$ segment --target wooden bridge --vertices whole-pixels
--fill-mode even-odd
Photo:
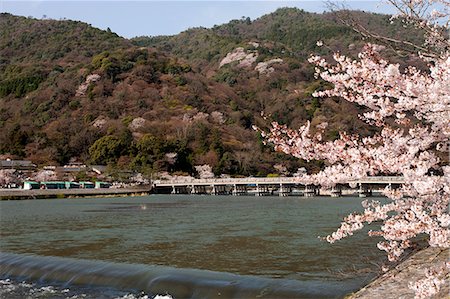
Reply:
[[[319,186],[303,183],[299,177],[284,177],[262,178],[257,177],[231,178],[195,179],[191,178],[171,180],[157,180],[153,181],[153,190],[157,193],[186,194],[236,195],[248,195],[252,194],[256,196],[277,195],[282,196],[297,195],[306,196],[329,195],[335,197],[345,194],[358,193],[360,197],[370,196],[374,190],[380,190],[386,187],[396,188],[405,183],[404,177],[388,176],[375,176],[347,182],[349,183],[340,184],[331,189],[324,189]],[[349,187],[356,186],[356,188]]]

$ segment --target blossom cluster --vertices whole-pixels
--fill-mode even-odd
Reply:
[[[239,66],[242,67],[247,67],[253,64],[257,60],[258,56],[258,55],[257,51],[247,51],[242,47],[238,47],[231,52],[227,54],[227,56],[221,60],[219,67],[219,68],[227,64],[229,64],[233,62],[239,61]]]
[[[270,74],[276,70],[270,65],[277,63],[281,63],[284,61],[280,58],[276,58],[274,59],[269,60],[262,62],[260,62],[256,65],[255,70],[259,72],[261,74],[266,74],[268,77]]]
[[[368,137],[340,133],[340,138],[333,141],[322,141],[322,132],[326,126],[321,126],[316,134],[312,134],[309,122],[297,130],[292,130],[283,125],[274,123],[271,131],[265,135],[268,141],[274,144],[276,149],[305,160],[325,160],[330,165],[317,174],[305,174],[299,178],[304,182],[327,187],[372,175],[402,175],[407,183],[399,190],[386,190],[386,194],[395,201],[383,207],[369,207],[361,215],[351,215],[346,218],[339,230],[327,237],[328,241],[333,242],[362,228],[364,222],[369,223],[378,220],[384,220],[380,233],[387,241],[388,245],[379,244],[379,248],[387,251],[391,260],[399,257],[406,245],[405,241],[423,233],[429,235],[430,245],[448,247],[450,233],[447,221],[441,220],[448,218],[448,207],[450,194],[450,167],[442,165],[436,151],[448,151],[447,145],[450,134],[450,89],[448,85],[450,73],[449,57],[435,62],[429,73],[408,69],[402,75],[396,66],[391,65],[377,58],[375,47],[370,44],[357,62],[339,55],[334,56],[338,65],[326,64],[323,59],[312,58],[311,62],[316,64],[320,76],[325,80],[334,83],[334,89],[316,93],[316,96],[340,96],[347,100],[369,108],[371,112],[364,114],[364,120],[382,127],[381,132]],[[388,117],[410,121],[397,122],[397,128],[390,127],[385,121]],[[422,120],[419,125],[409,125],[412,121]],[[389,77],[389,73],[395,73],[394,77]]]
[[[18,183],[19,181],[18,176],[15,169],[0,169],[0,188],[5,185],[8,185],[12,183]]]
[[[55,171],[53,170],[49,170],[43,169],[45,170],[41,170],[31,177],[32,180],[40,182],[45,181],[55,181],[57,180],[57,176]]]
[[[101,79],[101,76],[98,74],[91,74],[87,76],[85,82],[84,82],[80,85],[76,91],[76,96],[84,96],[90,84],[94,83]]]
[[[205,164],[203,165],[196,165],[195,168],[200,178],[201,179],[205,179],[214,178],[214,174],[212,171],[212,167],[209,165]]]
[[[418,281],[410,283],[409,287],[414,290],[416,295],[414,299],[419,299],[426,298],[430,297],[438,293],[440,289],[440,286],[445,284],[445,275],[450,267],[450,262],[445,263],[445,264],[435,268],[428,269],[426,272],[426,277]]]

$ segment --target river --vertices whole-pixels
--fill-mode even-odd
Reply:
[[[377,240],[366,235],[367,229],[350,238],[331,245],[319,238],[331,233],[340,224],[342,217],[353,211],[361,211],[361,199],[356,197],[331,198],[327,197],[306,198],[300,197],[253,197],[173,195],[154,195],[143,197],[58,199],[41,200],[0,201],[0,251],[4,253],[0,258],[0,298],[39,297],[43,289],[45,298],[98,298],[100,293],[105,298],[142,298],[156,294],[148,282],[166,279],[159,291],[184,297],[210,297],[221,292],[220,298],[252,297],[267,293],[266,298],[275,298],[282,294],[286,297],[340,298],[368,283],[378,272],[385,256],[374,246]],[[111,277],[97,284],[95,279],[99,276]],[[132,278],[113,276],[122,272],[129,276],[134,273]],[[146,278],[146,283],[136,282],[139,275]],[[375,223],[371,228],[378,229]],[[88,276],[95,272],[96,277]]]

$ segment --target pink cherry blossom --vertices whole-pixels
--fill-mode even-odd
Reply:
[[[302,173],[298,178],[299,182],[330,187],[368,176],[379,175],[403,175],[405,182],[400,189],[392,190],[388,187],[384,193],[391,201],[383,205],[378,202],[363,201],[364,212],[347,215],[337,230],[324,239],[331,243],[352,235],[366,224],[381,221],[380,230],[368,232],[372,236],[380,236],[385,239],[377,244],[379,249],[385,251],[390,262],[398,260],[406,248],[412,246],[414,238],[419,235],[428,236],[429,246],[450,248],[450,217],[449,213],[450,183],[450,167],[443,164],[437,152],[449,153],[450,123],[450,46],[448,34],[435,21],[439,19],[440,24],[449,24],[449,1],[432,1],[440,4],[441,12],[432,12],[429,18],[418,18],[419,14],[413,14],[414,9],[424,9],[429,1],[416,0],[411,2],[400,2],[407,6],[397,7],[408,24],[412,24],[426,33],[427,40],[418,54],[429,66],[427,72],[411,66],[401,69],[398,64],[391,64],[380,55],[381,48],[374,44],[367,44],[356,60],[338,53],[334,54],[332,63],[319,56],[311,56],[309,60],[315,67],[316,77],[331,83],[334,88],[313,93],[317,97],[339,97],[365,107],[367,111],[360,116],[363,121],[380,128],[379,133],[366,137],[340,132],[340,139],[325,142],[321,136],[326,129],[325,125],[318,125],[313,135],[309,121],[297,130],[273,122],[271,132],[261,132],[267,141],[275,145],[275,149],[305,160],[324,160],[327,166],[316,174]],[[442,282],[431,273],[429,277],[410,286],[417,291],[418,298],[425,294],[436,294]],[[392,0],[395,6],[400,3]]]

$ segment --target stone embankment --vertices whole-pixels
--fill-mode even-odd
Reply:
[[[357,292],[346,297],[346,299],[372,299],[376,298],[391,299],[411,299],[415,297],[414,291],[408,287],[411,281],[417,281],[426,278],[427,269],[438,266],[450,261],[450,248],[444,249],[430,247],[414,254],[398,265],[393,269],[387,272]],[[433,296],[432,299],[443,298],[450,298],[450,270],[447,266],[443,275],[445,278],[445,283],[441,287],[439,293]]]
[[[38,189],[34,190],[12,189],[0,189],[0,200],[9,200],[32,199],[60,198],[77,197],[117,196],[121,196],[148,195],[151,191],[151,187],[140,187],[138,188],[121,188],[83,189]]]

